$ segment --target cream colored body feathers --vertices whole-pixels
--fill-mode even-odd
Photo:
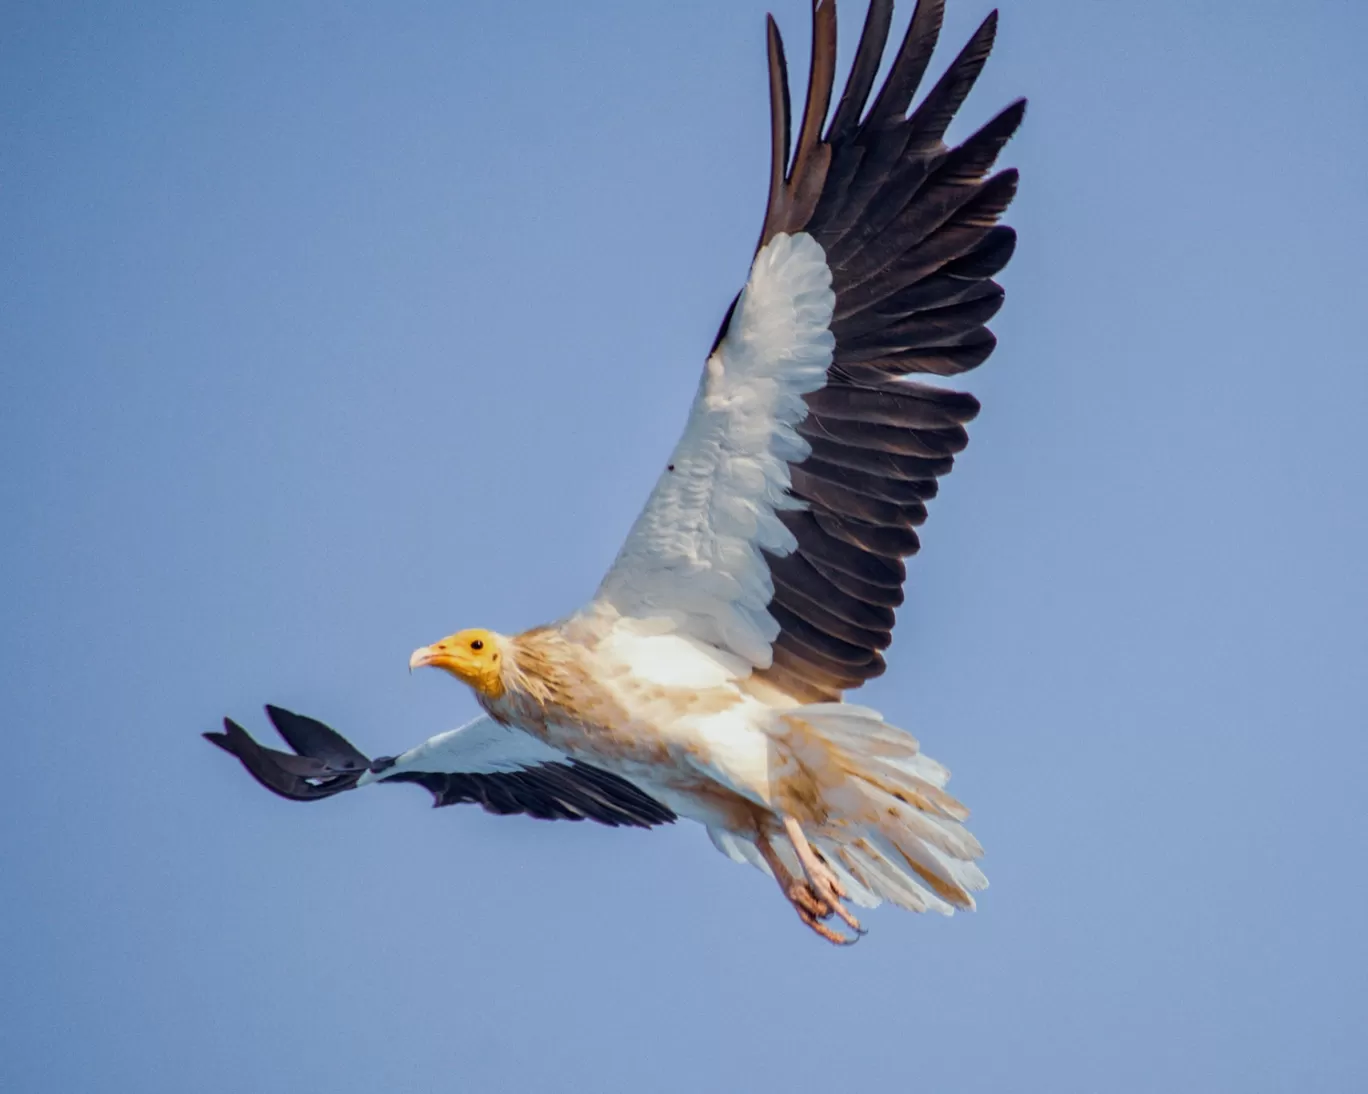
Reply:
[[[949,773],[920,753],[915,738],[884,723],[875,711],[846,704],[774,704],[771,692],[753,693],[750,667],[739,659],[675,632],[655,633],[598,605],[566,622],[498,640],[503,653],[502,686],[497,697],[477,691],[481,704],[497,721],[520,728],[558,752],[621,775],[682,816],[706,825],[719,850],[767,870],[756,848],[757,839],[779,835],[782,817],[793,817],[844,879],[856,902],[868,906],[886,899],[917,911],[973,907],[972,893],[987,883],[972,861],[982,850],[960,823],[968,812],[942,789]]]

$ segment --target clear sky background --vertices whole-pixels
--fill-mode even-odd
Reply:
[[[395,752],[474,713],[473,700],[448,677],[406,672],[409,651],[464,625],[512,631],[569,611],[592,592],[675,440],[720,314],[746,274],[767,181],[763,0],[347,4],[273,0],[237,3],[8,3],[0,17],[0,729],[7,789],[0,799],[0,1086],[7,1094],[514,1091],[1359,1091],[1367,1089],[1368,631],[1368,264],[1368,8],[1355,2],[1006,2],[997,50],[955,131],[963,135],[1019,94],[1032,102],[1006,160],[1024,172],[997,355],[966,382],[985,404],[970,445],[931,511],[887,675],[861,694],[952,767],[994,882],[976,914],[944,920],[879,909],[862,944],[840,952],[812,938],[761,874],[727,863],[694,825],[641,833],[429,808],[415,787],[381,788],[306,807],[273,799],[198,737],[228,712],[260,733],[267,700],[325,718],[372,754]],[[952,0],[938,72],[987,11],[986,0]],[[808,22],[803,0],[771,0],[803,74]],[[842,58],[852,51],[864,4],[843,0]]]

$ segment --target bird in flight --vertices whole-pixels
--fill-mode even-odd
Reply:
[[[418,783],[441,805],[472,801],[495,813],[648,827],[684,817],[702,824],[720,852],[770,874],[802,922],[832,943],[850,943],[864,932],[852,908],[888,902],[913,911],[969,909],[986,883],[965,808],[945,790],[949,772],[873,709],[844,701],[845,693],[882,674],[916,532],[980,405],[972,396],[907,378],[913,372],[947,377],[979,366],[996,345],[985,324],[1000,308],[1004,291],[993,279],[1014,252],[1016,233],[998,223],[1017,190],[1017,171],[992,169],[1023,117],[1024,99],[1013,103],[956,147],[942,139],[990,53],[998,20],[993,12],[913,108],[942,24],[943,0],[919,0],[881,86],[873,90],[890,35],[893,0],[872,0],[843,92],[833,106],[837,20],[834,0],[812,0],[812,55],[806,98],[794,142],[784,48],[773,17],[768,20],[771,159],[768,201],[753,264],[708,353],[684,432],[594,598],[567,618],[514,635],[467,628],[413,652],[409,666],[439,668],[471,688],[484,715],[397,756],[370,759],[323,723],[272,706],[266,712],[292,752],[264,748],[231,719],[207,739],[234,755],[261,784],[290,799],[312,801],[376,783]]]

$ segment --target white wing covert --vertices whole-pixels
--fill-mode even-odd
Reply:
[[[732,651],[760,669],[769,666],[778,625],[767,609],[775,591],[762,550],[787,555],[797,542],[776,514],[803,504],[790,493],[789,463],[803,461],[811,447],[793,428],[808,414],[802,396],[824,386],[833,355],[831,274],[821,250],[810,236],[780,234],[757,253],[748,282],[734,306],[728,329],[707,361],[685,430],[597,597],[625,616],[639,619],[666,618],[694,638]]]

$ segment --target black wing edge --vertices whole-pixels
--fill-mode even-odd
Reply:
[[[676,814],[626,780],[590,765],[572,761],[565,764],[546,763],[515,772],[473,774],[465,773],[399,772],[384,781],[417,783],[430,791],[436,808],[468,802],[479,804],[485,811],[498,815],[524,814],[537,819],[578,821],[589,819],[610,827],[646,827],[675,822]]]
[[[317,801],[355,787],[362,774],[371,768],[372,761],[338,733],[319,721],[268,704],[265,709],[273,726],[294,752],[288,753],[262,746],[231,718],[223,718],[224,732],[207,732],[202,735],[206,740],[234,756],[258,783],[275,794],[292,801]]]
[[[894,0],[870,0],[850,73],[835,108],[836,0],[812,0],[812,53],[802,119],[794,139],[785,50],[775,22],[768,22],[771,129],[770,193],[758,246],[780,233],[807,232],[822,248],[832,275],[834,355],[826,386],[804,396],[810,413],[795,429],[811,446],[810,456],[791,465],[791,493],[806,506],[779,514],[799,545],[789,556],[766,555],[776,587],[770,609],[780,626],[768,679],[805,701],[832,700],[882,673],[906,574],[903,559],[917,552],[928,502],[968,441],[966,426],[980,408],[974,396],[909,379],[910,374],[953,376],[983,364],[997,343],[987,324],[1002,305],[1005,292],[993,278],[1013,256],[1017,233],[999,222],[1018,189],[1016,169],[996,170],[997,157],[1024,119],[1025,99],[1015,100],[954,148],[945,143],[946,130],[977,80],[995,40],[998,14],[991,12],[916,106],[912,106],[938,43],[946,0],[916,0],[902,43],[894,48],[883,85],[874,90],[891,31]],[[729,311],[716,341],[724,338],[733,313]]]
[[[381,781],[420,784],[432,794],[436,808],[470,801],[497,815],[525,814],[542,820],[592,820],[611,827],[650,827],[675,821],[676,814],[629,782],[600,768],[574,761],[543,764],[518,772],[492,773],[397,772]],[[316,720],[269,704],[265,709],[273,726],[294,752],[289,753],[261,746],[235,721],[225,717],[223,732],[204,732],[204,739],[234,756],[261,786],[290,801],[317,801],[354,788],[365,771],[381,773],[393,765],[393,758],[383,757],[372,761],[333,729]]]

